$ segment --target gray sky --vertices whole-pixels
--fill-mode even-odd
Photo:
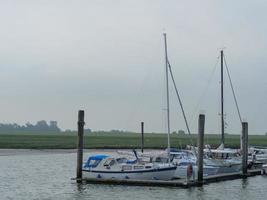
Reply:
[[[78,109],[84,109],[86,114],[86,126],[96,130],[118,129],[139,131],[140,121],[144,121],[146,131],[162,132],[166,131],[165,103],[163,31],[167,31],[169,57],[186,112],[193,132],[197,131],[197,116],[201,111],[206,114],[206,132],[219,132],[219,65],[211,76],[221,47],[226,47],[225,54],[232,77],[243,118],[248,121],[250,134],[267,132],[267,78],[267,60],[266,56],[267,44],[266,36],[267,32],[267,2],[263,0],[248,1],[240,0],[208,0],[204,1],[180,0],[93,0],[89,1],[75,0],[39,0],[10,1],[0,0],[0,6],[0,111],[1,109],[0,122],[16,122],[22,124],[39,120],[57,120],[62,129],[76,129],[77,113]],[[226,132],[239,134],[241,129],[235,107],[228,80],[225,84],[225,103],[227,127]],[[171,130],[186,129],[173,88],[171,88]]]

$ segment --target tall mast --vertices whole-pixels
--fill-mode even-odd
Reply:
[[[221,143],[223,146],[224,147],[225,140],[224,137],[224,90],[223,92],[224,88],[224,83],[223,74],[224,76],[223,71],[223,59],[224,55],[223,54],[223,50],[221,50]]]
[[[168,160],[170,163],[170,122],[169,105],[169,91],[168,74],[168,63],[167,46],[167,42],[166,33],[162,34],[164,35],[165,53],[165,57],[166,77],[166,88],[167,104],[167,123],[168,139]]]

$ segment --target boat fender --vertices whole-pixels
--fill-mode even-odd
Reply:
[[[191,177],[193,173],[193,167],[191,163],[187,166],[187,177]]]
[[[100,174],[99,175],[98,173],[97,178],[102,178]]]
[[[125,176],[125,179],[129,179],[129,177],[127,176]]]
[[[249,162],[249,164],[247,166],[248,169],[252,169],[254,163],[253,162]]]

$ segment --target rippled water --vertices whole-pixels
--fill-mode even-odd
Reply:
[[[261,176],[254,177],[244,180],[237,180],[215,183],[196,188],[185,189],[177,188],[173,188],[134,186],[121,186],[99,185],[87,184],[79,185],[70,179],[75,176],[76,164],[76,154],[60,152],[56,153],[48,152],[42,152],[38,153],[31,151],[22,153],[11,155],[0,155],[0,199],[23,199],[27,200],[38,199],[77,199],[81,200],[90,199],[108,199],[125,200],[140,199],[145,200],[154,199],[152,200],[163,199],[174,200],[181,199],[185,200],[198,199],[208,200],[223,199],[228,199],[232,200],[236,199],[249,200],[253,199],[262,200],[266,200],[267,184],[267,176]]]

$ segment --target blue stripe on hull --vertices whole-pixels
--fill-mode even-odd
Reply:
[[[169,167],[171,168],[167,168],[153,169],[147,170],[131,171],[105,171],[95,170],[91,170],[83,169],[82,171],[97,173],[139,173],[152,172],[167,171],[172,170],[176,170],[176,167]]]

